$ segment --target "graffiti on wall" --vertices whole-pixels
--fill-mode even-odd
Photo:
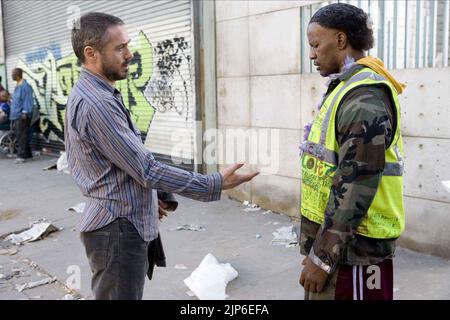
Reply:
[[[129,110],[134,121],[141,132],[147,132],[153,118],[155,108],[160,112],[175,110],[180,115],[185,114],[187,119],[189,100],[188,84],[191,74],[191,56],[185,53],[190,45],[181,37],[177,37],[160,42],[154,48],[142,30],[130,44],[130,49],[133,54],[133,58],[129,66],[129,75],[127,79],[117,82],[116,87],[121,92],[125,105]],[[74,53],[62,58],[59,45],[52,46],[25,54],[25,59],[18,59],[17,67],[24,69],[24,77],[32,86],[35,98],[35,103],[41,114],[40,123],[41,131],[46,139],[64,141],[64,116],[68,95],[79,77],[81,65]],[[183,68],[183,64],[187,64],[188,76],[184,79],[179,69]],[[180,80],[180,76],[183,89],[175,88],[174,83]],[[182,96],[182,103],[174,98]]]
[[[162,41],[158,43],[155,48],[155,57],[158,76],[150,84],[148,89],[152,97],[156,109],[160,112],[165,112],[169,110],[174,110],[187,121],[189,114],[189,86],[191,70],[191,56],[189,53],[190,46],[184,37],[175,37],[175,38]],[[183,71],[187,71],[188,76],[186,77]],[[184,65],[187,70],[181,70]]]

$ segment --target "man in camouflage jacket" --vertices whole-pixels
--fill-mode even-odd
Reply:
[[[335,119],[336,137],[339,146],[338,161],[325,214],[325,220],[321,225],[310,220],[302,215],[300,243],[301,253],[306,256],[303,262],[304,267],[299,282],[305,289],[305,299],[393,299],[393,273],[392,260],[395,249],[395,239],[377,239],[356,235],[356,230],[364,218],[374,198],[385,167],[385,151],[392,141],[396,114],[389,90],[383,87],[373,86],[357,87],[346,95],[339,106]],[[350,5],[340,3],[321,8],[312,18],[308,28],[308,38],[311,48],[310,56],[321,75],[330,77],[324,100],[341,82],[349,79],[366,66],[357,62],[369,59],[363,53],[373,46],[373,37],[369,18],[362,10]],[[378,73],[389,77],[401,93],[403,87],[390,76],[385,69]],[[371,279],[374,269],[378,274],[376,280]],[[311,127],[307,125],[305,137]]]

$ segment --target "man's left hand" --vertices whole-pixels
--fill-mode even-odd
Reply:
[[[28,119],[27,118],[27,114],[26,113],[22,113],[21,115],[21,119],[24,120]]]
[[[322,291],[325,285],[328,275],[324,270],[314,264],[307,256],[302,263],[304,266],[299,282],[303,286],[305,290],[310,292],[317,293]]]
[[[259,172],[254,172],[247,174],[240,174],[235,172],[245,164],[241,163],[240,164],[236,164],[221,171],[221,174],[223,179],[222,186],[222,190],[232,189],[233,188],[245,182],[247,182],[254,178],[255,176],[259,174]]]

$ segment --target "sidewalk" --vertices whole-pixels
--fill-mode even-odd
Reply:
[[[211,203],[201,203],[180,197],[178,210],[162,221],[160,228],[168,264],[166,268],[156,268],[152,282],[147,280],[143,299],[197,299],[186,294],[188,289],[183,282],[200,263],[206,254],[211,253],[221,262],[229,262],[240,275],[228,285],[226,290],[230,300],[237,299],[303,299],[303,290],[298,284],[301,258],[298,247],[274,246],[270,244],[275,229],[293,224],[287,216],[271,213],[262,215],[265,210],[244,213],[242,203],[229,199],[224,195],[222,201]],[[10,275],[10,280],[0,279],[0,299],[62,299],[68,292],[64,286],[68,278],[73,279],[73,272],[79,267],[82,284],[77,292],[86,299],[92,298],[90,290],[90,272],[77,229],[80,214],[65,210],[85,200],[70,176],[56,171],[45,171],[41,169],[53,163],[56,159],[43,156],[29,163],[15,165],[11,159],[0,155],[0,238],[7,234],[28,228],[31,222],[45,218],[61,230],[51,234],[44,239],[17,247],[18,252],[12,255],[0,254],[0,274]],[[436,257],[429,256],[398,248],[395,264],[395,299],[450,299],[450,262]],[[14,286],[39,279],[56,277],[56,282],[20,292]],[[185,224],[205,225],[206,231],[170,231]],[[0,250],[6,248],[6,243],[0,240]],[[180,264],[185,265],[187,269],[174,268]]]

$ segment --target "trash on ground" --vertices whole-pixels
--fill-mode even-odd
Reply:
[[[189,289],[201,300],[225,300],[228,296],[226,293],[226,288],[227,284],[238,276],[238,272],[228,263],[219,263],[215,257],[209,252],[203,259],[199,266],[193,271],[189,277],[184,280],[184,282]]]
[[[85,202],[81,202],[74,206],[67,209],[67,211],[75,211],[77,213],[83,213],[85,208],[86,203]]]
[[[69,294],[65,295],[62,299],[61,297],[61,300],[77,300],[75,296],[71,294]]]
[[[26,283],[21,285],[16,285],[16,289],[20,292],[24,291],[22,290],[31,289],[40,286],[52,283],[56,281],[57,279],[56,277],[52,278],[49,277],[38,281]]]
[[[11,279],[15,277],[23,275],[23,271],[21,269],[19,270],[15,270],[13,269],[11,273],[7,275],[3,275],[3,277],[0,277],[1,280],[6,280],[6,281]]]
[[[261,210],[261,209],[260,207],[256,207],[254,208],[251,207],[243,209],[244,212],[253,212]]]
[[[188,269],[185,265],[181,264],[177,264],[173,267],[176,269],[180,269],[183,270]]]
[[[39,224],[34,224],[31,228],[21,233],[17,234],[11,234],[4,239],[7,241],[11,241],[12,244],[18,245],[29,242],[35,241],[43,238],[49,234],[59,229],[49,223],[37,223]]]
[[[18,253],[18,250],[16,249],[0,249],[0,255],[14,255]]]
[[[203,231],[207,230],[207,228],[203,226],[191,224],[184,224],[186,225],[179,226],[175,229],[169,229],[169,231],[173,231],[177,230],[177,231],[181,230],[194,231]]]
[[[273,212],[270,210],[266,210],[268,211],[265,211],[261,214],[266,215],[266,214],[270,214]]]
[[[270,221],[264,224],[265,225],[272,225],[270,224],[274,225],[278,225],[280,223],[278,222]]]
[[[12,255],[14,255],[18,253],[18,250],[16,249],[9,249],[9,253],[7,254]]]
[[[294,246],[298,244],[298,237],[295,229],[293,225],[290,226],[284,227],[277,229],[275,232],[271,233],[275,236],[274,237],[271,242],[272,245],[284,245],[288,247]]]
[[[6,276],[5,275],[0,273],[0,280],[4,279]]]
[[[450,193],[450,180],[446,181],[443,181],[441,182],[444,187],[446,191]]]
[[[37,224],[43,222],[47,222],[47,219],[45,218],[41,218],[37,220],[36,220],[31,223],[30,228],[33,224]]]
[[[66,152],[61,152],[61,155],[58,160],[56,166],[57,164],[57,170],[60,171],[61,171],[67,174],[70,174],[69,167],[68,165]]]
[[[257,238],[255,239],[260,239],[262,236],[259,234],[258,233],[255,237]]]
[[[53,164],[43,168],[44,171],[47,171],[57,169],[57,164],[55,163]]]
[[[194,297],[195,295],[192,291],[188,290],[187,292],[186,290],[186,294],[191,297]]]
[[[399,291],[401,289],[397,288],[394,288],[394,293]]]
[[[249,212],[258,211],[262,209],[256,204],[249,203],[248,201],[244,201],[243,204],[245,206],[247,206],[248,207],[242,210],[245,212]]]

